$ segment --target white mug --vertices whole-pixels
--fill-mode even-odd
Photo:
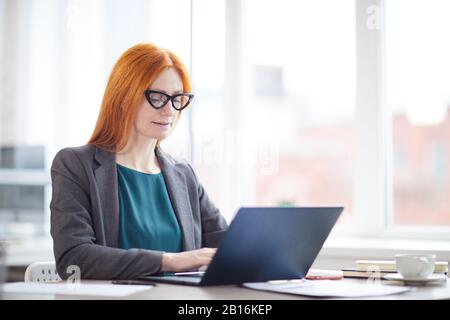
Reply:
[[[423,254],[425,255],[417,254],[397,254],[395,257],[397,270],[403,277],[408,278],[419,278],[423,279],[427,278],[434,272],[436,260],[436,255],[432,254]]]

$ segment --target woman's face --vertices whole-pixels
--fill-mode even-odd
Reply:
[[[139,135],[149,138],[161,140],[167,137],[171,133],[172,127],[179,111],[175,110],[172,106],[172,102],[168,101],[164,107],[157,109],[153,108],[143,95],[143,100],[140,106],[139,106],[135,120],[135,129]],[[183,85],[181,77],[175,69],[170,67],[165,69],[151,85],[149,89],[160,91],[172,96],[172,95],[183,92]]]

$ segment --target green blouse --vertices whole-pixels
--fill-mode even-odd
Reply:
[[[117,164],[119,195],[119,243],[120,247],[125,249],[134,248],[154,250],[169,252],[180,252],[182,249],[181,230],[175,213],[171,203],[162,173],[156,174],[149,174],[134,170]]]

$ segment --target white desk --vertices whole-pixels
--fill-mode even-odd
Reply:
[[[298,300],[313,299],[304,296],[274,293],[253,290],[236,286],[198,287],[166,284],[158,283],[157,286],[136,294],[131,295],[120,299],[151,300],[254,300],[290,300],[294,299]],[[429,284],[428,286],[416,287],[411,291],[401,294],[384,296],[372,298],[359,298],[362,299],[371,299],[393,300],[397,299],[404,300],[412,299],[417,300],[446,299],[450,299],[450,283],[448,278],[445,284]],[[4,293],[2,298],[7,300],[16,299],[54,299],[58,300],[77,299],[102,299],[102,297],[76,296],[66,295],[40,294],[20,294]],[[361,283],[367,281],[358,279],[343,279],[338,281],[357,282]],[[105,281],[84,281],[91,283],[108,283]],[[394,283],[395,282],[382,281],[386,284]]]

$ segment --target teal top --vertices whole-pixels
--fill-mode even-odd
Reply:
[[[169,252],[180,252],[182,248],[181,239],[181,230],[171,203],[162,173],[156,174],[149,174],[134,170],[117,164],[119,195],[119,244],[121,248],[126,249],[134,248],[154,250]]]

